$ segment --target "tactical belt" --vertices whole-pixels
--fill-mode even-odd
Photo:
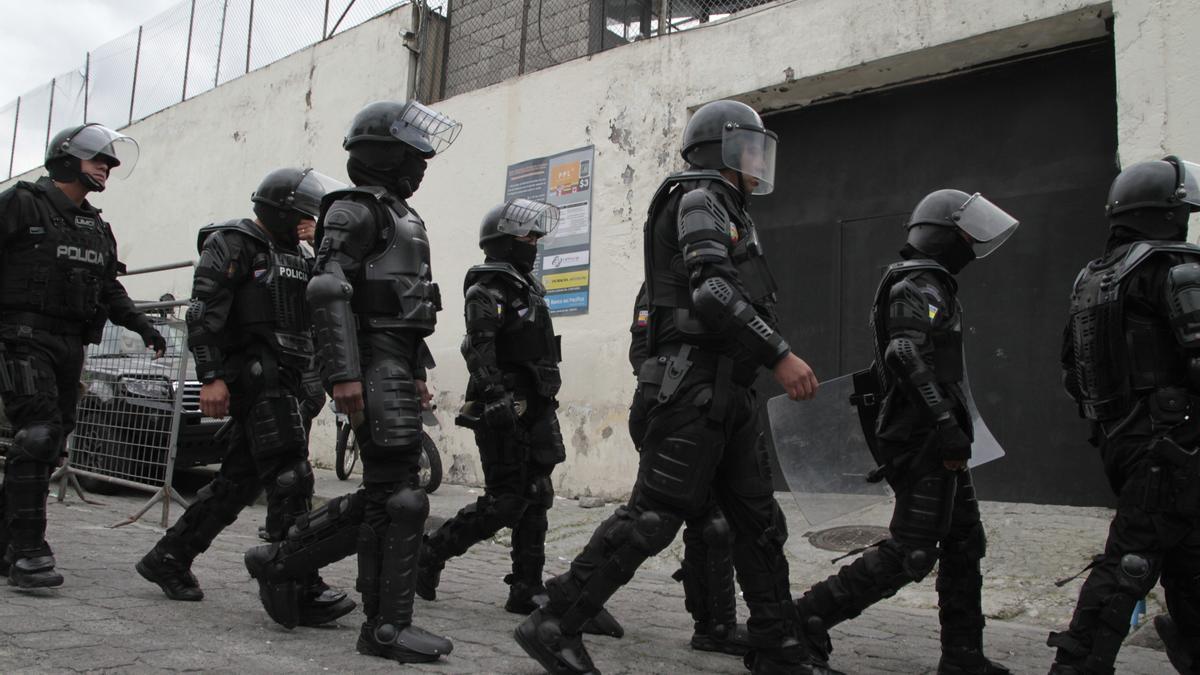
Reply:
[[[51,317],[36,313],[16,311],[17,312],[0,312],[0,324],[27,327],[61,335],[82,335],[85,329],[84,322]]]

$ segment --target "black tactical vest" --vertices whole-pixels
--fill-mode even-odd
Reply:
[[[307,364],[314,352],[306,295],[312,261],[297,249],[294,253],[283,250],[251,220],[241,219],[207,226],[201,229],[199,236],[201,247],[210,234],[217,231],[235,231],[247,236],[259,244],[252,257],[252,278],[237,290],[234,300],[230,329],[259,336],[273,346],[281,356],[292,357]]]
[[[350,280],[355,290],[350,304],[365,329],[388,329],[399,328],[416,330],[422,337],[433,333],[436,322],[436,313],[442,309],[439,289],[432,279],[430,248],[425,224],[416,212],[379,187],[360,187],[329,193],[323,203],[330,204],[345,193],[369,194],[375,201],[372,213],[379,219],[380,237],[368,253],[356,278]]]
[[[906,277],[922,271],[931,271],[941,276],[953,293],[957,288],[957,283],[953,276],[941,265],[930,259],[913,259],[892,264],[885,268],[872,308],[870,322],[874,337],[875,359],[886,390],[891,388],[890,375],[886,367],[882,367],[884,353],[890,340],[887,331],[890,292],[892,288]],[[945,310],[951,313],[948,321],[934,322],[931,317],[929,336],[933,349],[933,361],[926,364],[934,373],[937,382],[941,384],[960,386],[963,375],[962,309],[956,298],[949,298]]]
[[[671,311],[677,329],[699,345],[707,339],[719,339],[700,323],[692,304],[689,272],[684,264],[677,240],[672,245],[663,245],[651,232],[659,218],[669,215],[673,219],[674,213],[664,214],[669,201],[678,199],[686,191],[703,187],[717,196],[730,219],[729,228],[734,245],[731,258],[748,298],[760,311],[764,305],[773,305],[776,300],[777,285],[769,269],[756,228],[748,213],[728,195],[732,189],[718,171],[696,170],[672,174],[660,186],[651,201],[645,233],[645,270],[649,300],[648,334],[653,341],[655,311]]]
[[[1139,397],[1161,387],[1187,385],[1186,363],[1168,323],[1127,314],[1124,302],[1127,286],[1126,282],[1141,264],[1158,254],[1173,253],[1200,260],[1200,247],[1176,241],[1140,241],[1133,244],[1121,255],[1093,260],[1078,275],[1072,290],[1070,306],[1070,339],[1074,354],[1074,372],[1081,396],[1079,403],[1086,418],[1098,421],[1112,421],[1125,417]]]
[[[503,370],[521,369],[531,375],[540,396],[554,397],[561,387],[561,377],[558,364],[561,360],[560,343],[554,331],[544,288],[537,280],[522,274],[510,264],[493,262],[475,266],[468,270],[464,283],[464,290],[478,283],[485,286],[503,285],[509,303],[502,311],[501,326],[495,338],[497,361]]]
[[[23,205],[33,205],[34,211],[24,228],[9,238],[0,254],[0,312],[31,312],[69,323],[93,321],[100,310],[100,290],[115,259],[117,246],[108,225],[97,214],[65,213],[56,208],[43,185],[19,181],[12,189],[30,192],[34,199],[22,200]]]

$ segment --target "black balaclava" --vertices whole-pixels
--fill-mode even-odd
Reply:
[[[483,248],[487,261],[508,263],[525,273],[531,273],[535,264],[538,248],[536,242],[528,243],[511,236],[502,236],[484,243]]]
[[[921,258],[931,258],[943,266],[950,272],[956,275],[970,262],[975,259],[974,249],[962,238],[958,228],[927,224],[918,224],[910,228],[909,241],[900,251],[900,255],[906,259]],[[921,249],[917,248],[911,243],[915,240],[920,241]],[[913,232],[921,227],[921,231]]]
[[[377,142],[366,141],[355,144],[349,151],[350,155],[347,161],[347,173],[354,184],[360,186],[368,185],[384,187],[402,199],[410,198],[419,187],[424,175],[427,164],[426,159],[403,143],[397,142]]]
[[[293,249],[299,245],[299,235],[297,230],[302,216],[298,212],[288,209],[283,209],[260,203],[255,203],[253,209],[259,221],[267,230],[277,243]]]
[[[1148,208],[1125,212],[1110,217],[1110,235],[1106,244],[1106,252],[1110,252],[1116,248],[1136,241],[1147,240],[1186,241],[1190,208],[1187,204],[1173,209],[1164,209]]]

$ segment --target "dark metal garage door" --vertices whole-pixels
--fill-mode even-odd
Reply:
[[[1103,207],[1109,184],[1116,172],[1116,109],[1112,41],[1104,40],[1010,63],[998,64],[942,79],[843,99],[767,116],[766,124],[781,136],[775,193],[752,204],[781,287],[783,333],[824,380],[865,366],[871,358],[867,311],[883,265],[898,259],[906,216],[925,193],[943,187],[982,192],[1023,221],[1020,231],[992,257],[969,265],[960,276],[970,372],[980,410],[1009,456],[977,471],[981,498],[1063,504],[1099,504],[1111,501],[1093,450],[1085,441],[1086,427],[1060,385],[1058,358],[1070,284],[1081,265],[1101,253],[1106,235]],[[776,395],[779,387],[768,381],[763,392]]]

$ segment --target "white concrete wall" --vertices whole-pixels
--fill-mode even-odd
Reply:
[[[461,402],[467,376],[457,349],[464,329],[460,285],[464,270],[482,258],[473,241],[481,214],[502,198],[507,164],[589,144],[596,146],[591,313],[557,320],[565,355],[561,418],[569,459],[554,473],[559,494],[624,495],[632,483],[637,462],[624,425],[633,383],[625,358],[631,302],[641,277],[640,231],[650,196],[663,176],[681,167],[676,149],[690,110],[710,100],[736,96],[764,110],[786,108],[817,99],[946,74],[974,65],[1102,35],[1106,18],[1115,15],[1120,156],[1127,162],[1172,151],[1200,157],[1200,138],[1194,124],[1200,93],[1189,37],[1200,34],[1200,4],[1190,0],[1007,0],[795,0],[773,4],[706,27],[615,49],[442,101],[437,107],[465,123],[459,142],[433,162],[414,204],[430,224],[436,278],[441,283],[446,306],[431,344],[440,365],[431,375],[444,425],[434,433],[452,480],[479,483],[482,476],[470,436],[452,426],[453,411]],[[404,8],[131,126],[129,132],[142,142],[144,159],[131,181],[96,199],[116,225],[124,259],[133,267],[194,256],[194,233],[204,222],[248,213],[247,197],[261,175],[276,166],[313,164],[331,175],[342,176],[341,136],[350,117],[366,101],[406,95],[409,57],[400,40],[411,19]],[[130,280],[135,296],[154,297],[166,289],[185,297],[190,283],[185,273],[162,280]],[[328,457],[331,440],[327,419],[314,436],[316,457]]]

